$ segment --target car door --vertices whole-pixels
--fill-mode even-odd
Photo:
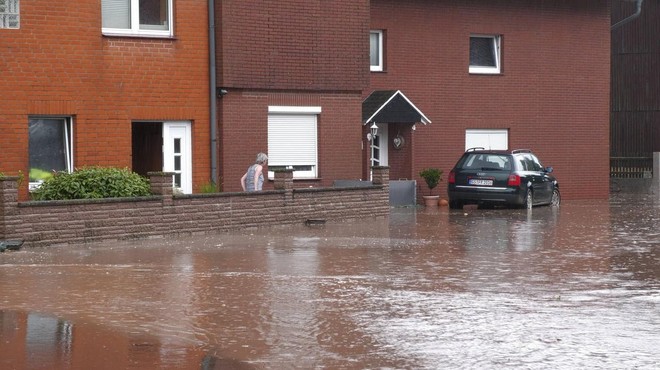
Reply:
[[[545,203],[550,202],[552,195],[553,190],[552,187],[553,185],[552,180],[536,156],[532,154],[528,154],[529,159],[531,168],[533,168],[535,199],[535,203]]]

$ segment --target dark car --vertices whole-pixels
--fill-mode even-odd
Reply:
[[[561,198],[557,179],[551,175],[552,167],[543,167],[538,159],[530,150],[524,149],[508,151],[498,150],[485,150],[481,148],[473,148],[467,150],[458,161],[448,176],[448,188],[449,206],[453,209],[461,208],[466,204],[476,204],[480,206],[489,206],[502,205],[529,208],[538,205],[546,205],[559,206]]]

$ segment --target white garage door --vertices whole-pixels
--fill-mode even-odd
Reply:
[[[483,147],[484,149],[501,150],[508,150],[508,129],[466,129],[465,150],[477,147]]]

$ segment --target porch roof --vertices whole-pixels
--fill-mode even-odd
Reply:
[[[374,122],[379,123],[419,123],[427,124],[432,122],[399,90],[375,90],[363,101],[362,110],[363,125]]]

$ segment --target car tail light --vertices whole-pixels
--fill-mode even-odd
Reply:
[[[455,173],[452,169],[452,171],[450,171],[448,178],[448,183],[453,184],[455,184]]]
[[[508,186],[516,186],[516,187],[521,185],[521,179],[519,175],[515,174],[510,174],[508,180]]]

